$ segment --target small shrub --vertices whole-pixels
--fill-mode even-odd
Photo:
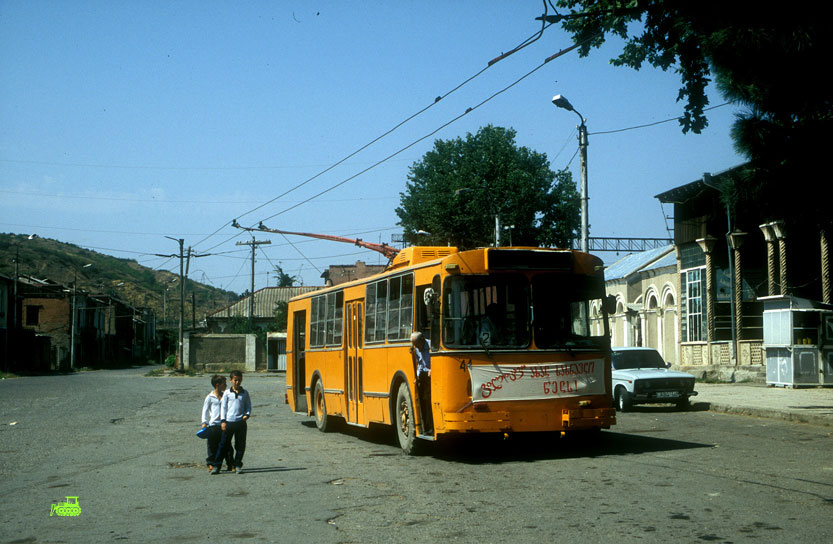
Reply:
[[[171,368],[175,366],[176,362],[176,354],[172,354],[165,358],[165,364],[166,366]]]

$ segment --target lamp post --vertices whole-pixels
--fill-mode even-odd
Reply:
[[[587,154],[588,138],[586,124],[586,120],[571,104],[564,96],[559,94],[553,97],[552,102],[555,106],[575,113],[580,117],[579,133],[578,137],[579,141],[580,157],[580,174],[581,182],[580,186],[581,196],[581,250],[588,253],[589,245],[588,222],[588,192],[587,169]]]
[[[75,348],[76,324],[76,304],[77,282],[78,271],[75,269],[73,287],[71,298],[71,325],[70,358],[70,369],[75,370]],[[81,267],[82,269],[91,267],[93,263],[87,263]]]

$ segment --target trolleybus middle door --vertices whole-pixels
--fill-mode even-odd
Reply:
[[[364,414],[360,412],[362,407],[363,371],[363,351],[362,347],[363,337],[362,319],[364,314],[361,301],[347,302],[347,338],[346,347],[347,351],[345,376],[347,397],[347,422],[363,424]]]

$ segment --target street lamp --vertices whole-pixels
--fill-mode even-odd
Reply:
[[[77,280],[78,272],[76,268],[74,275],[74,279],[71,302],[71,325],[70,360],[70,369],[75,370],[75,347],[76,325],[76,306]],[[81,267],[82,269],[91,267],[93,263],[87,263]]]
[[[503,227],[503,231],[504,230],[509,232],[509,241],[510,239],[509,245],[513,247],[512,238],[512,231],[515,227],[514,223],[513,225],[508,225]]]
[[[579,126],[579,137],[580,159],[581,163],[580,167],[581,187],[581,251],[588,252],[589,246],[588,223],[588,193],[587,170],[587,152],[588,140],[586,124],[586,120],[571,104],[564,96],[559,94],[553,97],[552,102],[557,107],[576,113],[579,117],[581,122]]]

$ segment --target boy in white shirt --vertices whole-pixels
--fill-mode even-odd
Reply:
[[[251,400],[247,391],[241,387],[243,378],[241,371],[235,370],[230,373],[231,389],[223,396],[221,404],[221,427],[224,432],[229,459],[233,457],[230,470],[236,470],[238,474],[242,474],[242,459],[245,452],[247,432],[247,421],[251,414]],[[232,438],[235,440],[232,448]]]
[[[222,464],[225,451],[225,445],[224,434],[221,427],[221,404],[226,386],[226,378],[215,374],[211,379],[211,383],[214,389],[205,398],[202,410],[202,427],[207,429],[207,452],[206,463],[211,474],[217,474]],[[233,466],[227,461],[229,467]]]

